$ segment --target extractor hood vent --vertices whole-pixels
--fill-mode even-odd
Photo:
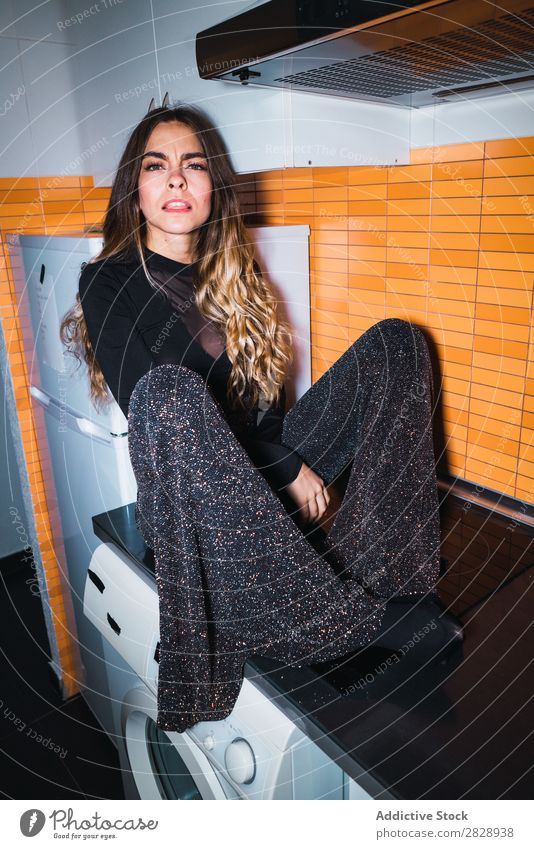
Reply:
[[[358,13],[359,24],[352,27],[336,28],[333,20],[325,21],[324,4],[314,3],[322,12],[313,28],[313,2],[284,0],[283,4],[268,2],[197,36],[197,55],[201,76],[327,95],[397,103],[401,105],[418,106],[461,96],[463,86],[467,97],[495,94],[497,89],[533,87],[534,63],[534,6],[520,0],[505,0],[498,4],[482,0],[440,0],[415,6],[411,4],[339,1],[328,5],[343,7],[345,24]],[[362,21],[364,11],[371,16],[374,10],[383,16]],[[384,17],[384,8],[396,11]],[[319,36],[310,41],[311,33]]]
[[[492,80],[509,75],[517,76],[521,72],[532,74],[534,70],[534,7],[524,12],[521,18],[533,28],[530,33],[511,15],[498,19],[484,22],[477,27],[477,32],[455,31],[405,46],[394,47],[389,50],[274,79],[278,83],[315,89],[345,90],[349,94],[364,94],[379,98],[390,98],[438,87],[469,85],[473,79],[488,78]]]

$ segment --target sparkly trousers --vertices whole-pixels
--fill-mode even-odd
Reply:
[[[336,658],[369,644],[381,624],[384,602],[394,595],[422,594],[432,590],[439,574],[439,534],[438,501],[431,429],[432,381],[427,344],[418,328],[398,319],[387,319],[366,331],[285,415],[282,443],[296,451],[328,485],[350,466],[347,488],[322,554],[316,550],[231,431],[220,407],[198,374],[175,364],[154,368],[136,384],[129,408],[129,442],[131,459],[138,484],[137,521],[146,543],[154,550],[160,609],[160,656],[157,724],[161,729],[181,731],[199,721],[222,719],[229,714],[240,691],[244,662],[250,655],[264,655],[288,664],[304,664]]]

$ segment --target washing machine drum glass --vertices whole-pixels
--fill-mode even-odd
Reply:
[[[190,772],[180,755],[165,733],[159,729],[156,724],[151,718],[147,718],[146,729],[146,740],[154,775],[160,786],[162,797],[166,799],[185,800],[202,800],[202,797]]]

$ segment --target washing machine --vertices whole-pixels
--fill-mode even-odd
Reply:
[[[246,677],[232,713],[224,720],[198,723],[182,734],[160,730],[156,725],[159,640],[159,612],[157,590],[154,578],[112,543],[104,543],[95,550],[89,567],[84,594],[84,612],[105,638],[106,671],[114,719],[115,742],[118,747],[126,799],[343,799],[346,795],[346,780],[342,770],[307,737],[290,718]]]

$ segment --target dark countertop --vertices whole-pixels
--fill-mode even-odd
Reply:
[[[534,616],[533,529],[450,495],[442,501],[442,556],[446,559],[439,588],[441,598],[465,623],[464,659],[419,668],[407,658],[385,668],[386,653],[366,648],[356,656],[313,667],[287,667],[267,658],[250,658],[244,673],[314,741],[373,797],[381,799],[532,798],[534,787]],[[133,504],[94,517],[94,532],[105,542],[114,542],[153,576],[154,562],[135,525]]]

